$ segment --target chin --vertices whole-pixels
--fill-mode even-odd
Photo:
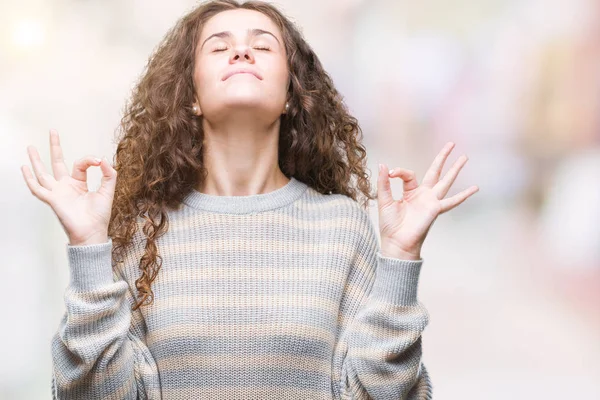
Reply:
[[[246,96],[242,95],[238,95],[236,96],[231,96],[226,99],[223,99],[222,106],[227,109],[258,109],[269,108],[270,104],[266,101],[267,99],[254,95],[250,95]]]
[[[253,119],[259,116],[263,119],[271,120],[270,119],[269,115],[273,114],[273,105],[265,102],[266,101],[252,101],[237,99],[234,100],[230,99],[211,110],[210,115],[212,115],[215,120],[222,120],[227,119],[233,115],[237,115],[242,118],[247,117]]]
[[[204,104],[205,113],[207,114],[223,116],[238,112],[242,113],[247,112],[254,114],[279,116],[280,113],[278,103],[274,102],[275,99],[264,93],[255,89],[253,90],[245,90],[227,91],[221,92],[219,96],[212,97],[212,105]]]

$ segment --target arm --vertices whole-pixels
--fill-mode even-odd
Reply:
[[[418,281],[423,259],[416,261],[385,257],[380,252],[375,231],[366,212],[361,212],[359,229],[361,236],[350,270],[340,308],[338,338],[334,352],[334,394],[336,399],[372,400],[424,400],[432,398],[432,384],[422,360],[422,333],[429,320],[429,313],[417,299]]]
[[[79,246],[66,245],[71,277],[64,295],[66,311],[52,340],[51,346],[52,362],[52,399],[120,399],[161,399],[158,370],[155,362],[145,343],[145,324],[139,309],[132,313],[133,297],[126,281],[122,279],[120,271],[112,269],[112,238],[107,243]]]

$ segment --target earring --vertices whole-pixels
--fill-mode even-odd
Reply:
[[[288,112],[289,108],[289,103],[286,102],[285,107],[286,112]]]
[[[196,113],[197,113],[198,109],[197,106],[194,105],[193,108],[193,112]]]

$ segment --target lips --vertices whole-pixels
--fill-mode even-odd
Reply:
[[[247,68],[238,68],[230,71],[225,74],[222,80],[226,80],[233,75],[241,73],[246,73],[254,75],[257,78],[261,80],[263,79],[262,76],[255,71],[251,69]]]

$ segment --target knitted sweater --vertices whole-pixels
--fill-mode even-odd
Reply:
[[[140,276],[139,261],[144,252],[145,238],[139,229],[122,262],[112,262],[112,238],[102,244],[66,246],[71,279],[64,293],[66,311],[51,342],[53,398],[62,400],[123,399],[382,399],[432,399],[432,384],[422,360],[422,334],[430,315],[416,297],[422,259],[416,261],[385,257],[380,252],[377,235],[367,211],[349,197],[339,194],[323,195],[294,177],[284,186],[268,193],[245,196],[215,196],[193,190],[176,210],[169,210],[169,231],[156,240],[162,265],[152,285],[155,301],[132,312],[136,291],[135,280]]]

